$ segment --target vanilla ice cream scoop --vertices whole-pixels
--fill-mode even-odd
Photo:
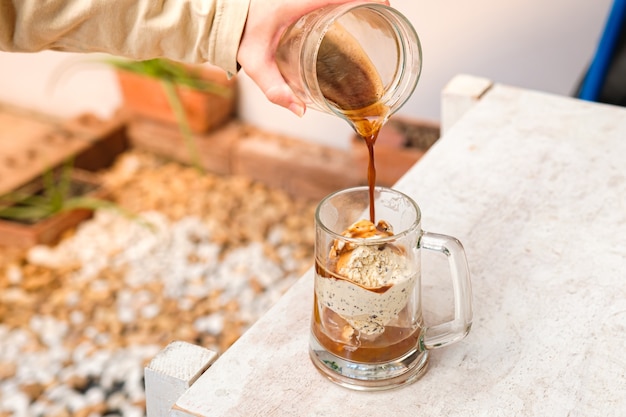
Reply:
[[[337,270],[338,274],[361,286],[371,289],[386,287],[395,284],[398,280],[402,278],[406,271],[406,260],[404,256],[398,248],[389,244],[381,246],[359,246],[341,256],[337,264]]]
[[[317,283],[317,295],[320,302],[345,319],[355,330],[368,335],[384,333],[384,326],[397,316],[407,304],[416,275],[414,266],[404,249],[389,243],[376,244],[376,240],[393,235],[391,226],[382,220],[376,225],[366,220],[360,220],[352,225],[342,233],[343,236],[363,239],[363,244],[336,240],[331,247],[330,258],[336,262],[334,272],[338,278],[322,278]]]

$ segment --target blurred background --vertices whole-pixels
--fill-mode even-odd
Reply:
[[[29,197],[70,189],[61,181],[42,191],[37,177],[76,153],[73,167],[89,176],[102,193],[98,208],[108,201],[121,211],[98,209],[87,222],[85,214],[73,223],[50,222],[56,237],[42,239],[44,227],[19,228],[0,213],[0,416],[110,416],[143,417],[145,409],[143,366],[172,340],[186,341],[222,353],[312,266],[315,233],[312,220],[316,202],[330,191],[366,183],[368,152],[344,120],[310,110],[302,119],[268,101],[244,72],[236,80],[239,100],[211,101],[210,116],[228,110],[218,128],[197,133],[189,141],[173,116],[169,124],[145,116],[115,117],[129,97],[123,97],[115,70],[101,56],[47,51],[36,53],[0,53],[0,189],[8,191],[24,184],[40,186]],[[425,122],[404,130],[392,128],[387,148],[380,136],[377,145],[377,184],[391,186],[439,136],[441,91],[452,78],[461,73],[487,78],[500,83],[566,96],[575,96],[596,52],[613,2],[609,0],[494,0],[453,1],[390,0],[412,22],[422,41],[423,71],[417,90],[397,115]],[[142,89],[137,102],[154,104]],[[151,106],[148,116],[157,116],[159,106]],[[22,204],[22,196],[8,205],[9,209]],[[419,138],[418,142],[400,140],[402,136]],[[236,101],[236,119],[230,110]],[[144,85],[135,78],[129,85]],[[162,85],[150,91],[163,93]]]
[[[460,1],[444,0],[437,1],[393,0],[392,5],[406,15],[415,27],[422,41],[424,65],[420,82],[413,96],[397,114],[415,118],[439,121],[440,91],[455,74],[465,73],[489,78],[497,82],[568,96],[574,94],[593,56],[611,6],[611,0],[554,0],[547,2],[540,0],[510,0],[506,2],[491,0]],[[88,111],[105,118],[113,114],[122,102],[113,70],[105,66],[90,63],[85,55],[46,51],[32,54],[13,54],[0,52],[0,101],[66,118]],[[301,119],[266,101],[258,88],[242,73],[239,80],[240,92],[238,115],[244,121],[265,129],[336,147],[348,147],[352,133],[346,122],[311,110]]]

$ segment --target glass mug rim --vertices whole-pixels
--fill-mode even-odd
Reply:
[[[359,192],[366,192],[366,198],[369,191],[369,186],[357,186],[336,191],[323,198],[317,205],[315,213],[315,220],[320,229],[334,239],[337,239],[363,246],[378,246],[385,243],[391,243],[402,239],[406,236],[416,232],[421,233],[421,211],[418,205],[411,197],[404,193],[389,187],[377,186],[373,189],[375,193],[387,192],[397,195],[407,201],[415,211],[415,219],[409,226],[400,231],[395,230],[393,235],[385,237],[379,237],[368,242],[368,239],[347,237],[341,234],[341,232],[336,232],[329,228],[320,218],[321,212],[330,200],[341,195]]]

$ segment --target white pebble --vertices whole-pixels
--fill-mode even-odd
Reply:
[[[178,299],[177,305],[179,309],[185,311],[189,311],[194,306],[195,302],[191,297],[185,297],[187,298],[182,298]]]
[[[19,267],[19,266],[14,264],[10,264],[7,268],[6,270],[7,278],[8,282],[13,285],[16,285],[22,282],[23,276],[22,271]]]
[[[121,406],[122,415],[125,417],[144,417],[144,410],[136,406],[129,404],[125,404],[122,408]]]
[[[213,313],[209,315],[199,318],[194,321],[194,327],[197,331],[207,333],[213,335],[218,335],[223,331],[224,327],[224,316],[220,313]]]
[[[232,250],[222,259],[222,248],[211,241],[210,231],[200,218],[187,217],[175,222],[169,221],[162,213],[150,212],[141,214],[154,228],[149,228],[111,211],[98,209],[92,219],[81,223],[73,236],[54,247],[36,246],[27,253],[31,263],[58,267],[68,263],[79,266],[64,278],[77,283],[86,283],[94,291],[110,291],[110,283],[97,278],[106,267],[124,271],[124,288],[116,293],[116,313],[121,323],[131,323],[140,319],[152,319],[162,313],[151,292],[139,290],[143,285],[157,282],[163,285],[163,296],[177,300],[179,309],[191,311],[202,298],[214,293],[221,294],[218,303],[223,305],[234,300],[239,304],[238,316],[247,326],[257,320],[298,277],[289,275],[299,267],[288,244],[280,245],[284,234],[282,225],[272,227],[264,243],[278,246],[278,254],[282,261],[280,265],[264,256],[263,244],[254,243]],[[88,339],[69,351],[63,344],[69,331],[68,324],[43,316],[35,316],[30,323],[33,333],[9,329],[0,325],[0,361],[15,362],[18,368],[17,376],[9,381],[0,381],[0,414],[8,409],[4,398],[11,398],[10,411],[15,417],[46,414],[41,412],[44,402],[51,404],[46,412],[68,409],[74,412],[105,401],[108,408],[120,410],[125,417],[144,417],[144,408],[132,405],[145,399],[143,382],[143,367],[162,347],[137,345],[122,349],[113,350],[98,347],[110,341],[111,335],[99,332],[95,327],[87,326],[83,335]],[[217,335],[223,332],[225,324],[224,313],[217,312],[197,319],[192,323],[197,331]],[[28,405],[28,399],[19,390],[19,383],[52,381],[54,377],[59,384],[51,384],[44,394],[42,401]],[[95,385],[83,394],[71,389],[66,383],[78,376],[95,380]],[[66,307],[79,306],[83,296],[76,289],[65,296]],[[89,318],[80,310],[70,311],[69,323],[82,326]],[[15,286],[23,280],[19,267],[9,267],[7,271],[9,282]],[[51,348],[44,352],[25,352],[25,348],[36,345],[35,336]],[[249,285],[253,278],[263,290],[254,292]],[[4,298],[12,295],[5,289]],[[118,386],[121,391],[109,392]]]
[[[0,397],[0,411],[7,412],[11,413],[11,415],[16,417],[29,416],[28,411],[30,400],[26,394],[16,389],[6,390],[9,392],[2,392],[2,397]]]
[[[70,262],[63,251],[59,251],[44,245],[38,245],[33,247],[28,251],[27,256],[28,262],[35,265],[45,266],[55,268],[62,266]]]
[[[146,319],[150,319],[154,318],[158,316],[161,310],[160,306],[157,304],[149,304],[147,305],[142,307],[141,312],[142,317]]]
[[[33,316],[30,321],[30,327],[47,346],[57,346],[62,344],[64,338],[68,331],[69,327],[67,323],[62,321],[57,320],[49,316]]]
[[[95,387],[91,387],[93,388],[88,389],[86,393],[85,394],[86,401],[88,405],[95,405],[100,404],[105,402],[105,394],[103,390],[99,388]]]
[[[83,312],[78,310],[72,310],[69,317],[70,321],[73,325],[79,325],[85,322],[85,316]]]
[[[126,398],[124,393],[120,391],[112,393],[107,399],[106,402],[107,407],[110,409],[122,409],[127,402]]]

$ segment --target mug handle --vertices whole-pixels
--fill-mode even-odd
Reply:
[[[417,245],[418,248],[435,251],[446,255],[450,267],[454,296],[454,319],[450,321],[433,326],[426,327],[421,342],[421,349],[432,349],[442,347],[460,341],[469,333],[472,323],[472,300],[469,270],[464,249],[460,241],[453,237],[435,233],[423,232]]]

